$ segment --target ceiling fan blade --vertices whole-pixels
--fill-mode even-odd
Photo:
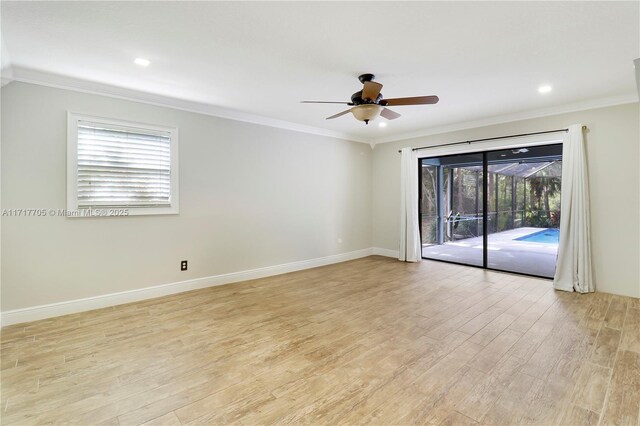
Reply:
[[[383,108],[380,114],[383,117],[389,120],[393,120],[401,116],[401,114],[399,114],[387,108]]]
[[[379,102],[380,105],[387,106],[417,105],[430,104],[436,104],[439,100],[438,96],[432,95],[434,96],[407,97],[405,98],[400,98],[384,99]]]
[[[348,110],[343,111],[339,113],[326,118],[327,120],[336,118],[344,115],[352,111],[350,110],[352,109],[348,109]]]
[[[362,93],[361,98],[375,101],[380,93],[381,89],[382,89],[383,85],[379,83],[371,81],[364,81],[364,87]]]
[[[340,104],[353,105],[353,103],[352,102],[348,102],[330,101],[300,101],[300,103],[311,103],[330,104]]]

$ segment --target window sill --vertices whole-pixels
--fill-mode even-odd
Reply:
[[[112,217],[148,216],[163,215],[178,215],[179,211],[178,207],[97,207],[93,207],[91,208],[85,208],[69,209],[65,216],[69,218],[89,218]]]

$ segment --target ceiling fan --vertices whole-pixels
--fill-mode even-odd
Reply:
[[[363,121],[367,124],[379,116],[381,116],[389,120],[394,120],[401,115],[385,107],[390,106],[418,105],[431,104],[436,104],[439,100],[438,95],[384,99],[381,93],[382,84],[372,81],[376,77],[372,74],[363,74],[358,77],[364,88],[351,96],[351,102],[315,101],[301,101],[301,103],[320,103],[343,104],[353,107],[325,119],[334,119],[351,112],[357,120]]]

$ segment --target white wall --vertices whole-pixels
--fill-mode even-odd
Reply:
[[[399,235],[399,159],[398,148],[426,146],[449,142],[562,128],[575,123],[581,123],[588,126],[589,130],[586,137],[589,172],[594,269],[598,291],[640,297],[640,173],[640,127],[639,107],[637,103],[527,120],[394,142],[375,146],[373,160],[373,246],[398,251]]]
[[[66,115],[67,111],[173,126],[180,128],[180,215],[116,218],[4,217],[1,224],[2,246],[2,312],[100,295],[351,252],[374,247],[392,252],[398,249],[399,148],[557,128],[580,122],[590,127],[587,137],[592,201],[592,221],[595,269],[598,290],[640,297],[640,143],[638,103],[504,124],[379,145],[372,152],[368,145],[239,122],[101,96],[14,82],[2,88],[1,121],[1,208],[65,208]],[[179,260],[189,259],[189,271],[179,272]]]
[[[7,217],[2,218],[2,311],[101,295],[185,280],[323,257],[371,247],[371,148],[365,144],[294,132],[95,95],[14,82],[2,88],[2,167],[2,208],[66,208],[66,111],[179,127],[180,133],[180,215],[107,218]],[[179,272],[179,261],[189,260],[189,271]]]

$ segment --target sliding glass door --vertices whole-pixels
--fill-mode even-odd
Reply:
[[[537,276],[552,277],[555,271],[559,234],[562,145],[551,145],[427,158],[420,160],[420,220],[423,258],[445,261]]]
[[[483,206],[482,202],[483,154],[466,154],[427,159],[421,161],[421,220],[423,257],[433,258],[477,266],[483,266],[482,236],[483,234],[482,219]]]

